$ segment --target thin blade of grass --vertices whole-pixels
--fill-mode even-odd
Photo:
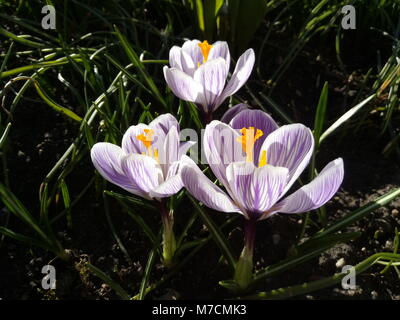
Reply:
[[[89,263],[84,264],[91,272],[102,280],[108,285],[124,300],[130,300],[131,298],[129,294],[117,283],[101,270],[93,265]]]
[[[197,202],[192,196],[188,195],[189,198],[198,212],[200,216],[210,232],[214,240],[219,247],[221,251],[228,263],[232,270],[235,270],[236,263],[236,259],[234,258],[233,251],[230,246],[226,238],[222,232],[219,228],[212,220],[206,212],[200,206]]]

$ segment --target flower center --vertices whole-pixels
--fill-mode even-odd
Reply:
[[[147,155],[153,158],[157,161],[158,161],[158,149],[153,148],[151,147],[153,142],[154,130],[150,129],[143,129],[144,133],[141,134],[136,136],[136,139],[142,142],[145,146],[147,150]],[[142,154],[145,154],[143,151]]]
[[[240,131],[241,135],[243,136],[237,138],[237,142],[241,143],[243,152],[245,152],[246,156],[246,161],[249,162],[253,162],[253,157],[254,145],[257,140],[264,134],[262,130],[251,127],[247,128],[243,127]],[[262,151],[260,160],[258,166],[261,167],[267,164],[267,161],[266,150]]]
[[[199,48],[200,47],[203,58],[203,63],[207,61],[209,54],[210,51],[213,46],[208,43],[207,40],[202,41],[204,42],[198,44]]]

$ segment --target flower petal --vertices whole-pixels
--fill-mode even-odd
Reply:
[[[94,145],[91,150],[91,158],[94,165],[98,172],[108,181],[115,184],[131,193],[144,197],[145,195],[142,191],[132,184],[130,180],[125,174],[122,168],[121,164],[123,159],[126,155],[123,150],[119,147],[110,143],[101,142]]]
[[[212,112],[214,109],[216,98],[220,95],[224,88],[227,75],[226,66],[225,60],[220,57],[213,60],[208,61],[204,63],[195,71],[194,76],[194,80],[199,83],[203,86],[204,104],[203,106],[206,112]]]
[[[185,187],[193,196],[201,202],[208,207],[218,211],[227,212],[240,212],[240,210],[232,201],[227,194],[209,180],[195,164],[187,164],[182,167],[181,174],[182,180]]]
[[[180,143],[179,150],[179,155],[178,157],[180,158],[187,153],[190,148],[198,142],[192,141],[184,141]]]
[[[232,163],[227,167],[227,176],[232,194],[237,203],[244,207],[248,216],[252,216],[258,219],[262,214],[274,205],[281,195],[287,182],[288,172],[288,168],[276,167],[268,165],[258,168],[251,162],[238,162]]]
[[[301,124],[289,124],[281,127],[271,133],[265,140],[261,148],[262,151],[266,150],[267,163],[274,166],[285,167],[289,169],[289,180],[285,190],[286,193],[308,164],[314,149],[314,140],[313,135],[310,129]]]
[[[298,213],[310,211],[320,207],[330,200],[339,188],[343,180],[344,174],[343,159],[338,158],[327,165],[313,181],[297,190],[297,191],[287,197],[279,203],[277,205],[277,211],[283,213]]]
[[[152,158],[148,156],[139,154],[131,154],[122,159],[121,167],[124,173],[128,178],[132,185],[143,193],[147,199],[151,199],[150,192],[157,187],[163,182],[163,174],[161,169],[157,162]]]
[[[176,175],[167,179],[157,187],[154,190],[150,191],[150,196],[154,198],[162,198],[169,197],[177,193],[182,189],[183,185],[183,183],[180,175]]]
[[[226,178],[226,168],[230,163],[244,160],[245,156],[242,151],[241,145],[237,140],[241,134],[232,128],[227,124],[215,120],[206,126],[203,139],[203,144],[204,154],[210,167],[215,175],[225,187],[229,188],[229,184]]]
[[[179,160],[179,148],[180,144],[179,135],[176,127],[172,127],[169,131],[164,140],[163,145],[159,145],[159,162],[165,178],[167,176],[168,170],[170,165],[175,161]]]
[[[146,148],[142,141],[138,140],[136,137],[141,134],[143,134],[145,129],[149,129],[151,128],[147,125],[142,123],[137,124],[139,125],[130,126],[124,134],[123,138],[122,139],[122,147],[123,151],[127,154],[133,153],[137,153],[141,154],[146,152]]]
[[[238,104],[228,109],[224,114],[221,119],[221,122],[227,123],[231,123],[230,122],[237,114],[246,109],[248,109],[248,105],[244,103],[240,103],[242,104]]]
[[[178,70],[182,70],[181,59],[181,48],[177,46],[173,46],[170,50],[169,55],[169,63],[170,67],[180,69]]]
[[[190,76],[193,77],[193,75],[198,66],[198,64],[203,62],[203,58],[201,50],[199,46],[200,41],[195,39],[196,40],[189,40],[184,43],[182,47],[181,54],[181,59],[182,71],[183,71]]]
[[[216,109],[227,97],[232,95],[238,91],[242,87],[249,77],[253,68],[255,60],[255,55],[253,49],[249,49],[239,57],[237,64],[231,78],[220,96],[216,102]]]
[[[230,125],[235,129],[240,129],[244,128],[253,127],[256,129],[260,129],[263,133],[263,134],[259,139],[255,141],[254,146],[254,157],[255,165],[258,166],[259,153],[263,143],[269,134],[278,129],[278,125],[276,123],[267,113],[260,110],[253,110],[247,109],[240,112],[230,121]]]
[[[212,47],[209,53],[208,60],[217,59],[215,58],[221,57],[225,60],[226,70],[227,75],[229,73],[230,63],[230,53],[228,44],[224,41],[215,41],[217,42],[213,43]]]
[[[172,127],[176,127],[179,133],[180,128],[177,120],[172,114],[168,113],[167,114],[163,114],[159,116],[152,121],[150,122],[149,127],[150,127],[156,130],[161,130],[163,131],[165,135],[169,132]]]
[[[180,70],[175,68],[169,68],[165,65],[163,69],[165,79],[168,85],[174,94],[179,98],[186,101],[195,102],[202,93],[203,89],[200,83],[198,83],[191,77]]]

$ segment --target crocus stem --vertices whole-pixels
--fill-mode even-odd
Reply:
[[[163,262],[166,267],[171,267],[173,264],[173,260],[176,248],[176,242],[174,233],[173,228],[173,211],[167,208],[165,200],[162,200],[160,204],[160,209],[163,226]]]
[[[213,115],[212,112],[205,112],[203,111],[202,113],[203,123],[206,125],[210,123],[213,119]]]
[[[253,258],[254,244],[256,233],[256,219],[246,219],[244,226],[244,247],[241,253],[239,260],[236,265],[234,279],[237,284],[241,290],[245,290],[251,282],[253,274]]]

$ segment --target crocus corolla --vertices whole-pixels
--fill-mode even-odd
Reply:
[[[213,209],[224,212],[239,212],[245,217],[245,245],[236,268],[235,281],[242,289],[249,285],[252,275],[252,261],[255,233],[255,221],[268,218],[278,213],[298,213],[310,211],[324,205],[335,194],[342,182],[344,174],[343,161],[339,158],[327,164],[323,170],[310,182],[288,196],[284,197],[308,164],[314,149],[314,138],[310,129],[301,124],[292,124],[279,127],[268,114],[259,110],[243,109],[243,105],[238,105],[225,116],[223,120],[229,120],[229,124],[215,120],[206,126],[203,142],[203,147],[206,158],[214,174],[225,188],[226,192],[209,180],[197,166],[192,163],[188,162],[183,166],[181,173],[184,186],[194,197],[207,206]]]
[[[175,249],[175,239],[173,235],[173,214],[167,210],[161,198],[166,198],[179,192],[183,186],[180,174],[181,163],[186,160],[182,157],[193,144],[192,142],[180,142],[178,121],[170,114],[165,114],[156,118],[148,125],[142,123],[129,127],[122,139],[122,147],[106,142],[96,143],[91,150],[92,162],[99,173],[107,180],[133,194],[151,200],[156,200],[160,207],[164,229],[164,264],[170,264]]]
[[[249,77],[254,66],[255,58],[253,49],[249,49],[242,54],[238,60],[233,73],[226,85],[226,83],[230,67],[230,54],[228,44],[223,41],[217,41],[211,45],[206,41],[201,42],[198,40],[188,40],[181,47],[175,46],[171,48],[169,55],[169,61],[170,67],[164,66],[164,76],[167,83],[171,90],[178,98],[195,103],[202,112],[207,124],[212,118],[212,114],[223,102],[228,97],[234,94],[242,87]]]

